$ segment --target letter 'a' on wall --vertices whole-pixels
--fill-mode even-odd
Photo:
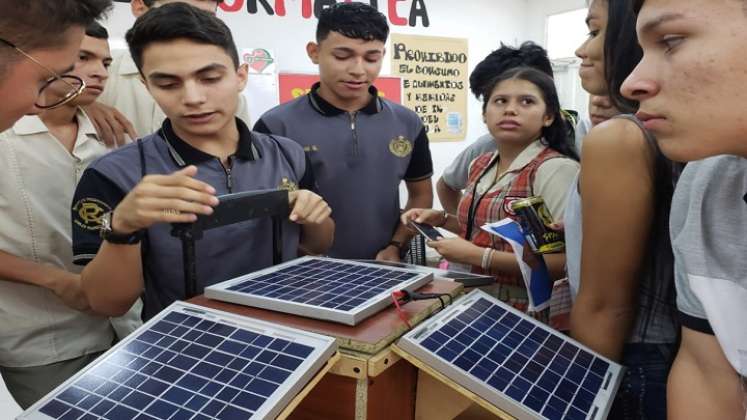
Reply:
[[[403,89],[403,105],[415,111],[422,120],[431,141],[460,141],[465,139],[467,132],[468,70],[468,39],[391,34],[391,74],[402,77]]]

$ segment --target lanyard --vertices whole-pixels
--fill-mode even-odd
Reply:
[[[472,236],[472,231],[474,227],[475,216],[478,208],[482,200],[489,192],[492,186],[487,189],[483,194],[477,197],[477,188],[483,178],[500,160],[499,154],[485,169],[476,180],[472,192],[472,201],[468,213],[467,223],[465,237],[466,240],[471,240]]]

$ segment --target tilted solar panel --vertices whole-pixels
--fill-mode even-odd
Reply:
[[[403,289],[412,291],[432,281],[433,275],[406,269],[380,266],[372,264],[318,257],[303,257],[289,262],[214,285],[205,289],[205,297],[219,300],[353,325],[391,304],[391,292]]]
[[[475,290],[426,322],[421,324],[398,341],[398,346],[456,382],[503,410],[520,419],[605,419],[621,379],[622,367],[601,356],[566,336],[535,320],[479,290]]]
[[[113,420],[220,419],[273,419],[290,401],[337,350],[333,338],[281,326],[184,303],[174,303],[105,354],[24,412],[18,419],[45,420],[68,420],[109,419]]]

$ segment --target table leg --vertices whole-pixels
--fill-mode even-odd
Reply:
[[[368,402],[368,392],[369,382],[368,378],[364,378],[356,380],[355,397],[355,420],[367,420]]]

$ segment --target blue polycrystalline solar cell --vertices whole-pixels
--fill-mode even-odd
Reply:
[[[622,368],[576,342],[506,305],[483,292],[476,290],[406,335],[398,342],[399,346],[458,383],[512,415],[523,418],[566,419],[604,419],[607,414],[621,377]]]
[[[346,323],[351,325],[391,303],[390,295],[392,291],[403,289],[412,290],[423,285],[432,279],[432,274],[424,274],[407,269],[383,267],[364,263],[315,257],[304,257],[287,263],[208,287],[205,292],[207,297],[230,302]]]
[[[335,351],[334,339],[322,336],[177,302],[80,373],[69,380],[21,415],[20,419],[109,419],[113,420],[208,419],[241,419],[274,417]]]

